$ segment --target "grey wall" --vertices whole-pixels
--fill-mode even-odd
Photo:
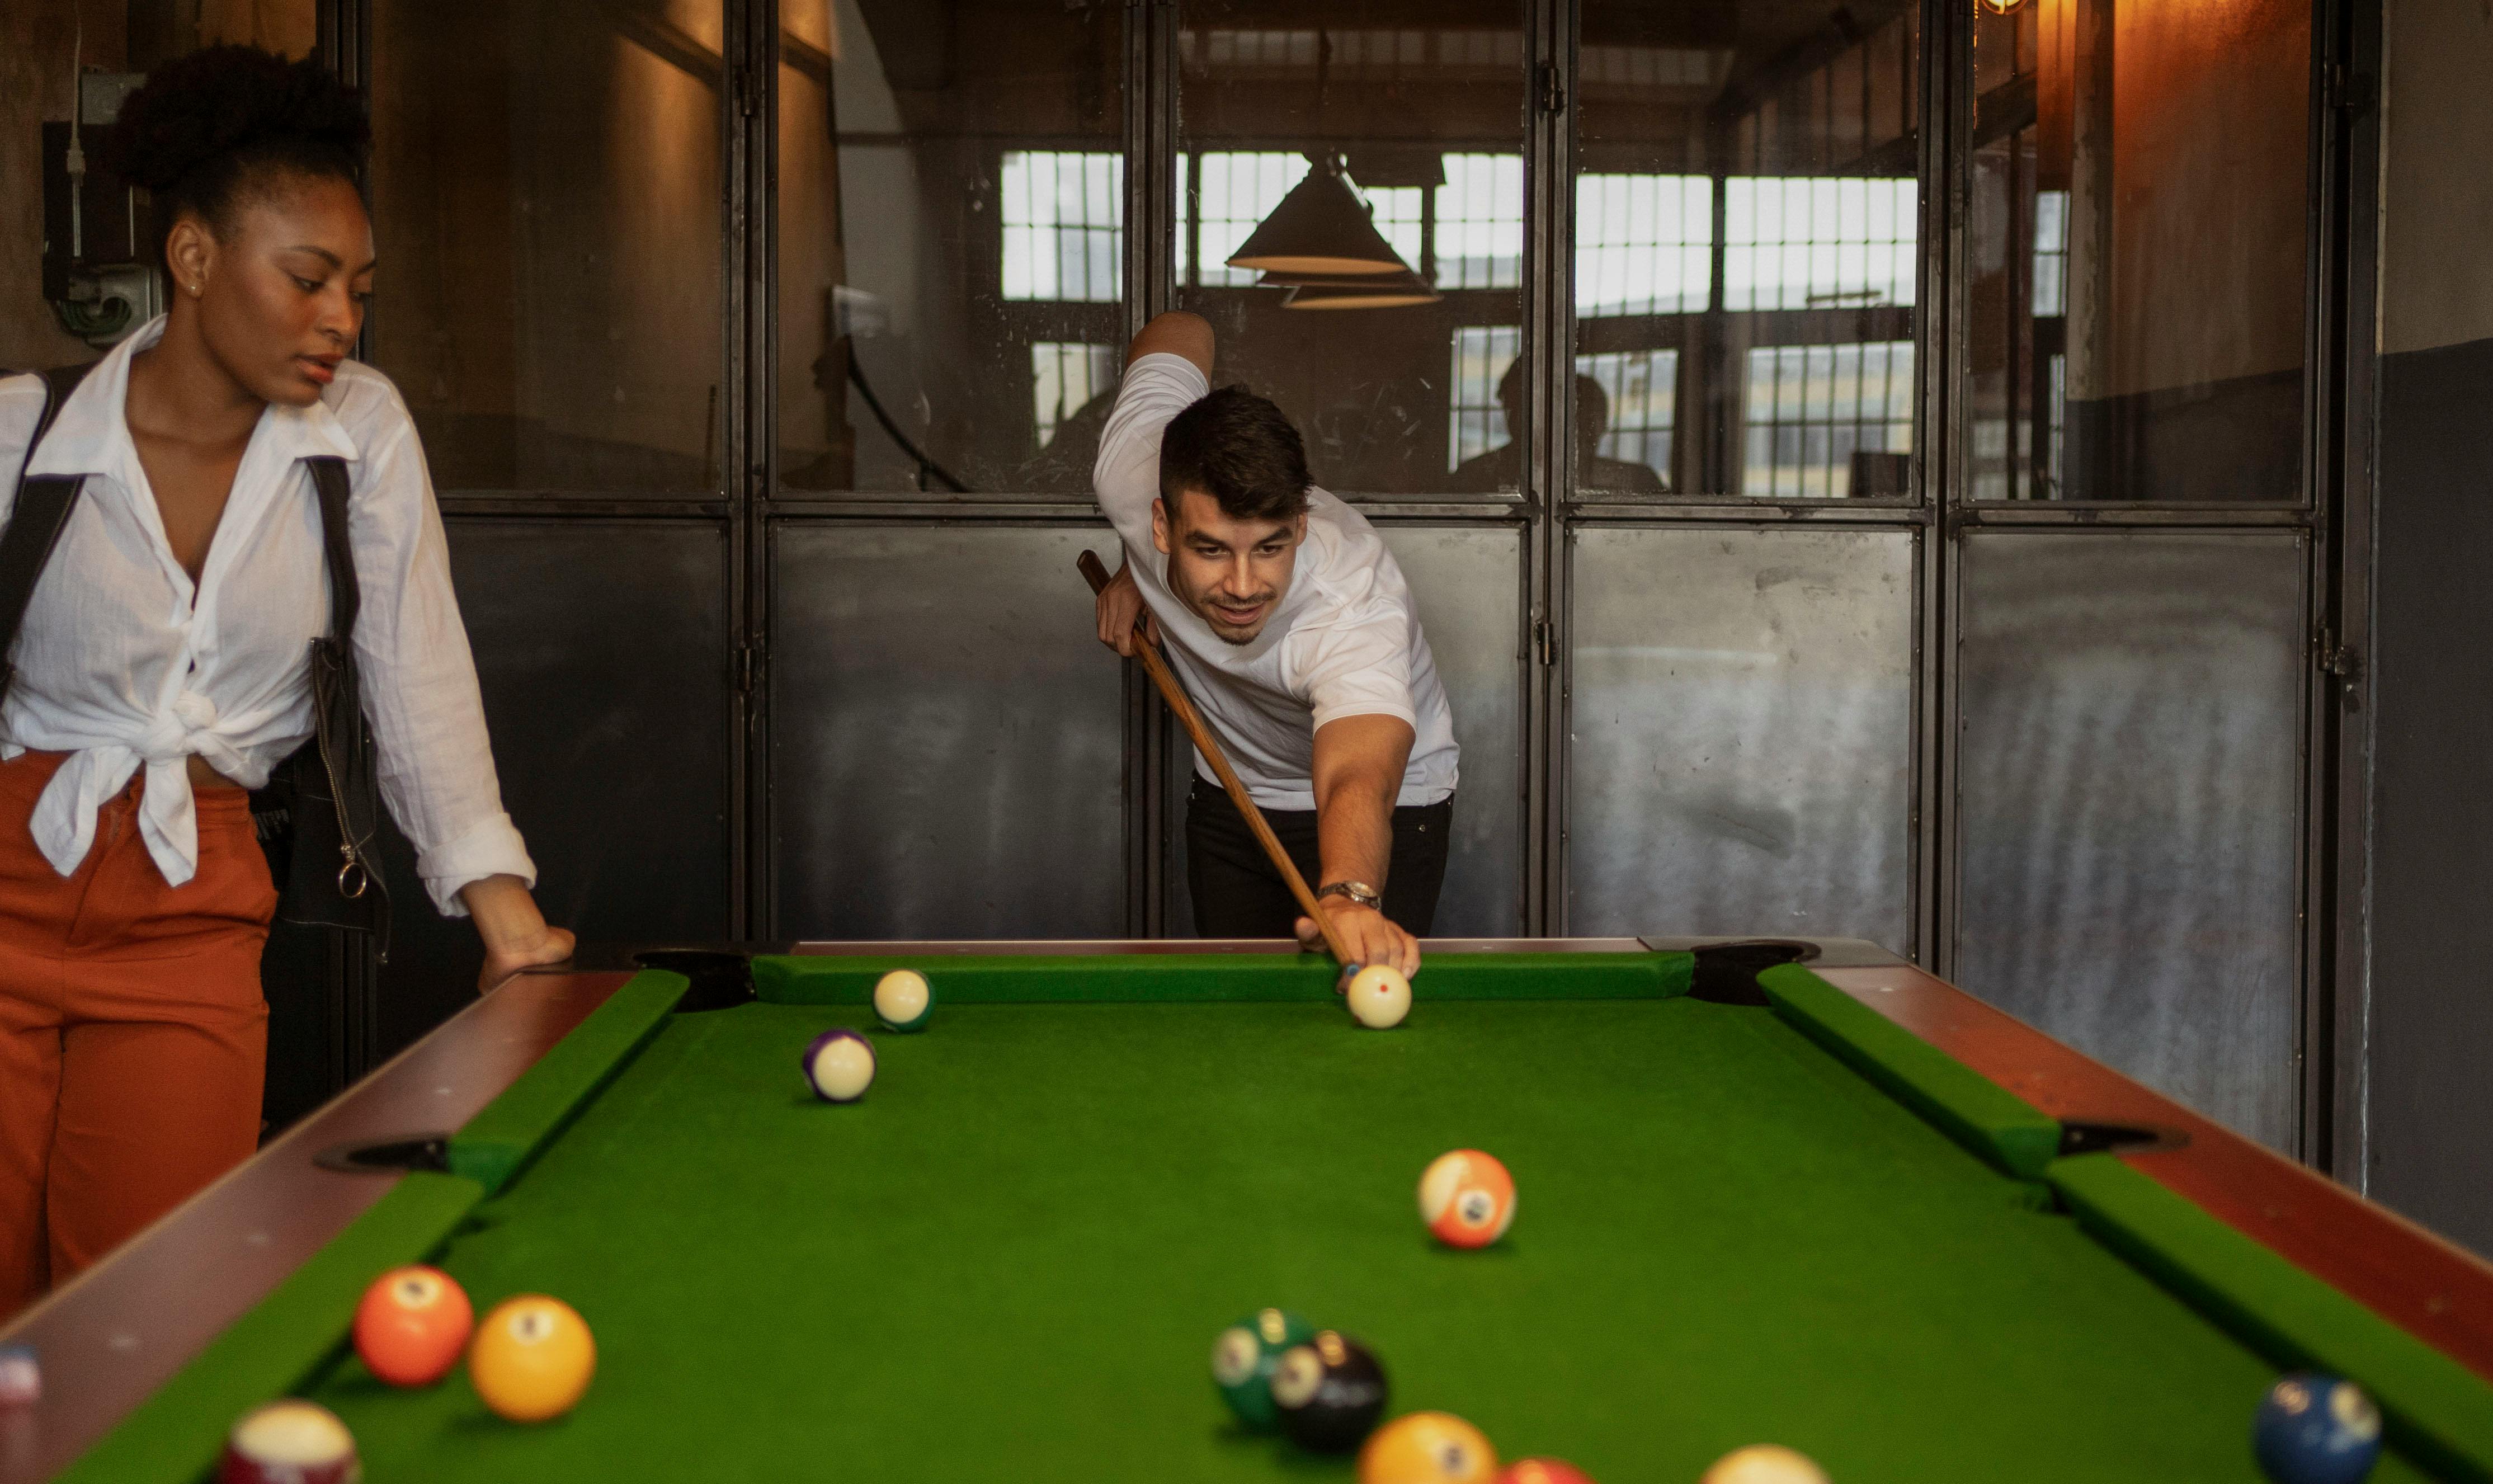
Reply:
[[[2376,543],[2372,918],[2366,1187],[2371,1195],[2481,1252],[2493,1252],[2493,918],[2484,898],[2493,886],[2493,15],[2478,0],[2388,0]]]

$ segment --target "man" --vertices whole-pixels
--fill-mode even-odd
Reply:
[[[1655,469],[1643,464],[1602,456],[1597,449],[1608,427],[1608,396],[1596,378],[1578,373],[1575,379],[1577,439],[1575,481],[1579,488],[1616,494],[1658,496],[1669,493],[1664,479]],[[1522,426],[1523,360],[1518,356],[1504,374],[1495,391],[1510,440],[1463,463],[1451,475],[1447,488],[1457,493],[1488,493],[1521,488],[1521,448],[1514,433]]]
[[[1367,520],[1310,482],[1301,438],[1274,404],[1236,386],[1210,389],[1215,336],[1203,318],[1167,313],[1135,336],[1094,472],[1097,498],[1126,548],[1124,568],[1097,600],[1099,638],[1122,654],[1133,653],[1135,621],[1147,606],[1174,672],[1358,962],[1418,971],[1417,936],[1429,930],[1446,865],[1457,756],[1449,707],[1401,572]],[[1188,884],[1198,933],[1208,937],[1295,936],[1311,949],[1321,942],[1204,760],[1198,758],[1187,812]]]

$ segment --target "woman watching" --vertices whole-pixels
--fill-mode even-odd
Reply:
[[[0,502],[13,501],[20,475],[84,479],[26,612],[0,723],[0,1317],[75,1271],[252,1153],[258,1136],[267,1024],[257,967],[278,896],[255,834],[246,795],[314,732],[307,651],[330,621],[321,513],[306,458],[335,455],[350,471],[349,539],[362,600],[351,646],[378,752],[381,795],[418,853],[417,870],[439,911],[472,917],[487,951],[482,986],[570,954],[572,934],[547,924],[529,894],[535,869],[500,801],[472,659],[455,602],[442,530],[415,427],[388,379],[350,359],[374,273],[374,235],[355,182],[370,135],[358,101],[317,66],[225,46],[168,63],[124,103],[107,154],[116,174],[152,193],[170,307],[89,370],[38,443],[41,379],[0,379]]]

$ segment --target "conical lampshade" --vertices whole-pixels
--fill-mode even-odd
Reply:
[[[1407,269],[1397,272],[1365,275],[1267,273],[1256,286],[1291,288],[1282,306],[1291,309],[1344,309],[1399,307],[1436,302],[1442,297],[1426,281]]]
[[[1378,286],[1365,288],[1308,286],[1293,288],[1283,302],[1283,308],[1293,310],[1338,310],[1405,307],[1437,302],[1442,296],[1415,280],[1407,287],[1389,279]]]
[[[1407,271],[1407,265],[1376,230],[1367,211],[1331,161],[1322,161],[1281,200],[1227,262],[1231,267],[1289,274],[1372,275]]]

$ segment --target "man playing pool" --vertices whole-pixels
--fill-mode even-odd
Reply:
[[[1122,654],[1133,653],[1135,622],[1146,607],[1171,665],[1269,824],[1316,892],[1355,961],[1417,972],[1417,936],[1429,931],[1446,865],[1457,759],[1449,706],[1401,571],[1367,520],[1309,480],[1302,439],[1276,405],[1238,386],[1211,390],[1214,332],[1198,316],[1161,314],[1134,338],[1094,471],[1097,499],[1126,549],[1124,567],[1096,600],[1099,639]],[[1296,936],[1310,949],[1321,939],[1199,755],[1186,820],[1188,889],[1201,937]]]

